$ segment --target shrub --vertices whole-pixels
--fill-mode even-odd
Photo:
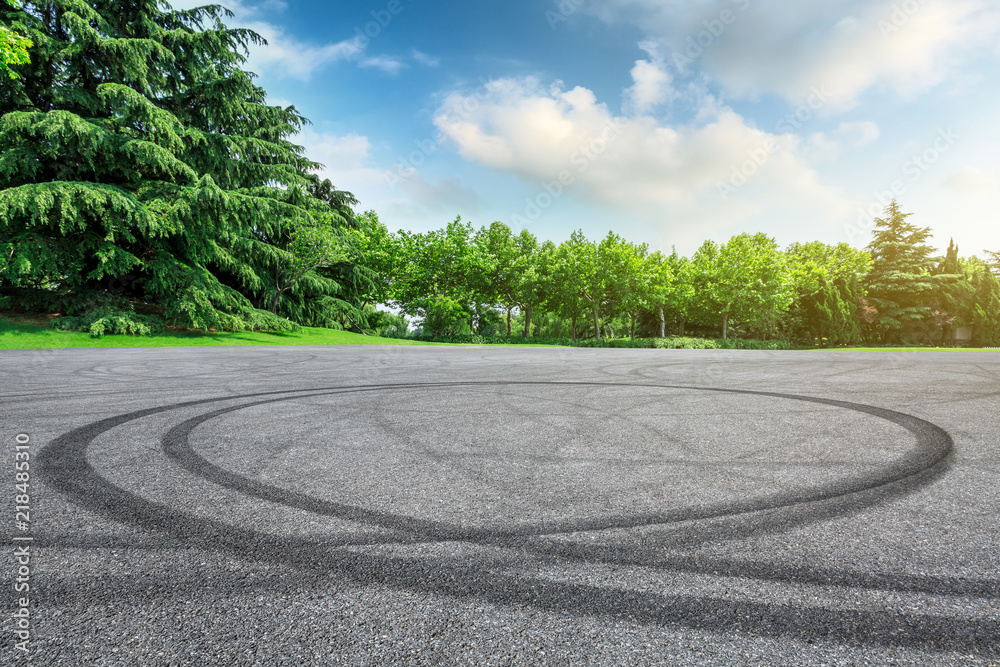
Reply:
[[[51,324],[55,329],[86,331],[95,339],[107,334],[137,335],[142,336],[162,332],[164,328],[162,319],[154,315],[145,315],[136,313],[130,308],[125,309],[112,306],[102,306],[75,316],[67,316],[54,319]]]
[[[164,319],[158,315],[136,313],[131,304],[105,304],[91,309],[77,315],[60,317],[52,320],[52,326],[57,329],[69,331],[84,331],[94,338],[112,334],[143,336],[161,333],[165,330]],[[278,331],[293,331],[301,329],[299,325],[266,311],[251,310],[245,323],[253,330]]]

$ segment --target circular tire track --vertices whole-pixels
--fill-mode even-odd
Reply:
[[[870,406],[826,399],[794,395],[738,390],[626,383],[532,382],[486,383],[463,382],[431,385],[385,385],[307,394],[313,396],[366,391],[412,391],[461,387],[540,385],[559,387],[647,387],[663,389],[693,390],[755,395],[817,403],[869,414],[898,424],[916,436],[917,445],[903,457],[866,475],[818,487],[806,493],[778,494],[736,503],[721,503],[698,508],[681,508],[663,512],[572,521],[546,522],[544,526],[532,523],[505,530],[467,529],[440,522],[428,522],[415,517],[376,511],[364,507],[324,501],[280,487],[256,481],[222,468],[197,454],[190,444],[190,435],[195,428],[218,417],[247,408],[298,399],[302,396],[287,396],[260,400],[216,410],[191,418],[172,428],[162,439],[163,452],[189,472],[221,486],[261,499],[319,514],[414,534],[428,540],[484,542],[503,545],[517,538],[620,528],[630,528],[687,521],[712,519],[824,501],[878,488],[925,473],[948,457],[953,445],[950,436],[937,426],[909,415]]]
[[[912,491],[944,473],[954,442],[945,430],[917,417],[872,406],[808,396],[732,389],[631,383],[573,382],[447,382],[439,383],[371,385],[257,393],[193,401],[142,410],[103,419],[56,437],[38,456],[43,481],[83,507],[111,520],[159,532],[209,550],[223,550],[254,561],[346,574],[362,585],[381,585],[503,604],[532,605],[545,610],[634,619],[641,622],[810,640],[818,636],[841,641],[939,649],[946,645],[974,653],[989,652],[1000,628],[995,622],[949,619],[946,634],[941,628],[941,620],[893,612],[810,609],[806,619],[795,610],[753,601],[738,602],[679,595],[660,595],[561,582],[491,571],[496,559],[465,558],[462,566],[429,558],[402,557],[337,550],[338,541],[284,538],[192,515],[142,498],[107,481],[86,461],[86,449],[98,436],[122,424],[168,411],[242,399],[249,402],[210,411],[171,428],[161,441],[165,452],[185,469],[215,483],[264,500],[397,531],[400,542],[461,540],[490,546],[530,548],[534,539],[557,533],[636,527],[701,519],[716,519],[769,510],[804,514],[792,520],[816,521]],[[526,385],[654,388],[753,395],[816,403],[865,413],[897,424],[916,436],[916,446],[895,462],[863,476],[820,487],[808,493],[780,495],[702,508],[550,524],[544,527],[528,524],[504,531],[475,530],[318,499],[236,475],[199,457],[188,443],[191,430],[212,418],[248,407],[309,397],[358,392],[411,391],[497,385]],[[393,540],[363,540],[365,545]],[[558,549],[542,548],[559,556]]]

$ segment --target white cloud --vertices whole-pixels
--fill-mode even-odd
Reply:
[[[283,0],[264,0],[254,8],[258,11],[269,14],[285,12],[289,4]]]
[[[394,75],[399,73],[403,69],[409,66],[397,58],[389,56],[374,56],[364,58],[360,60],[360,65],[364,67],[369,67],[378,69],[388,74]]]
[[[842,122],[839,126],[836,132],[837,136],[853,148],[859,148],[871,144],[879,138],[880,132],[878,125],[874,122],[870,121],[859,121],[857,122]]]
[[[267,41],[266,45],[248,45],[249,53],[245,68],[256,73],[280,77],[288,76],[307,82],[315,72],[338,62],[354,62],[361,66],[375,68],[389,74],[395,74],[407,66],[404,62],[392,56],[366,56],[366,50],[369,40],[360,34],[337,42],[321,44],[310,43],[299,39],[268,19],[288,8],[285,0],[265,0],[255,3],[238,0],[229,0],[225,5],[236,17],[225,22],[255,31]],[[206,4],[201,0],[172,0],[171,4],[177,9],[190,9]]]
[[[1000,192],[1000,170],[986,170],[976,167],[965,167],[948,177],[940,186],[944,190],[951,193],[969,196],[996,195]]]
[[[840,154],[842,147],[841,142],[834,138],[829,137],[825,132],[817,132],[812,134],[809,138],[806,150],[809,156],[814,159],[831,159]]]
[[[486,203],[475,190],[462,184],[459,178],[446,178],[432,183],[418,170],[408,171],[403,177],[390,179],[389,175],[399,176],[398,170],[387,170],[373,166],[372,144],[367,137],[354,134],[340,135],[307,127],[291,140],[305,147],[305,156],[324,165],[318,172],[321,177],[329,179],[336,187],[352,192],[359,200],[361,210],[375,208],[392,220],[431,227],[438,224],[443,213],[449,219],[457,213],[468,216],[481,212],[486,208]]]
[[[662,62],[652,62],[645,60],[637,60],[631,72],[634,85],[626,91],[626,98],[631,108],[641,114],[645,114],[667,101],[672,93],[672,77],[665,70]]]
[[[267,46],[251,46],[249,57],[245,67],[253,72],[292,77],[307,82],[314,72],[330,64],[341,61],[357,60],[364,52],[363,44],[358,38],[354,38],[321,46],[304,43],[288,35],[280,28],[267,23],[253,22],[245,26],[261,34],[267,41]]]
[[[823,132],[817,132],[810,135],[806,153],[810,158],[819,159],[830,159],[839,155],[845,146],[856,149],[869,145],[878,139],[881,134],[877,124],[871,121],[860,121],[856,122],[842,122],[830,136]]]
[[[354,190],[360,188],[367,190],[373,187],[384,185],[384,172],[366,165],[370,158],[371,144],[367,137],[354,134],[342,135],[317,131],[310,127],[306,127],[290,140],[305,147],[304,153],[309,159],[325,165],[318,173],[324,178],[328,178],[336,186],[360,194]]]
[[[671,126],[646,115],[614,116],[588,89],[577,87],[566,91],[559,85],[545,88],[535,79],[496,79],[474,94],[449,95],[434,122],[455,143],[461,157],[499,171],[513,173],[542,187],[562,178],[573,181],[569,190],[581,200],[642,219],[661,239],[668,229],[675,233],[698,226],[703,239],[706,231],[726,228],[772,207],[810,211],[812,217],[817,209],[831,216],[844,213],[848,206],[833,189],[820,185],[818,176],[799,156],[797,138],[791,135],[775,135],[755,128],[730,109],[706,97],[697,125]],[[720,184],[738,182],[739,186],[720,193]]]
[[[414,172],[402,182],[402,189],[410,198],[410,202],[397,203],[397,208],[403,207],[413,209],[407,212],[412,214],[416,211],[423,213],[445,213],[453,216],[457,211],[465,216],[482,210],[485,206],[485,201],[471,188],[462,185],[459,178],[441,180],[436,184],[430,182],[419,172]]]
[[[440,59],[429,55],[414,49],[412,52],[412,56],[414,60],[423,65],[430,67],[438,67],[441,63]]]
[[[749,97],[773,92],[799,103],[812,87],[823,85],[833,91],[830,110],[852,107],[863,92],[875,86],[887,86],[907,95],[927,90],[946,79],[958,61],[992,46],[1000,32],[1000,6],[993,0],[832,0],[818,3],[795,0],[721,0],[694,3],[677,0],[612,0],[586,8],[609,22],[633,22],[659,41],[667,63],[689,63],[708,72],[732,94]]]

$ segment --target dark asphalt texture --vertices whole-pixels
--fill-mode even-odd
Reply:
[[[0,351],[0,392],[6,517],[1,665],[646,665],[1000,665],[1000,352],[783,352],[375,346],[371,347],[274,347]],[[30,653],[15,650],[17,547],[30,535]],[[31,530],[15,530],[15,437],[30,435]]]

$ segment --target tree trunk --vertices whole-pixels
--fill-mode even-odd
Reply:
[[[511,335],[511,308],[507,306],[506,312],[507,334],[509,338]]]
[[[525,319],[524,338],[530,338],[530,330],[532,310],[532,307],[529,303],[524,310],[525,314]]]
[[[723,313],[722,330],[722,339],[725,340],[727,339],[728,323],[728,317],[729,317],[728,313]]]
[[[679,335],[682,337],[686,336],[685,335],[686,318],[682,317],[680,321],[679,331]]]
[[[576,341],[576,324],[577,316],[574,314],[571,318],[571,340]]]
[[[601,340],[599,319],[599,315],[598,306],[595,304],[593,307],[593,314],[595,330],[595,335],[597,340],[600,341]]]
[[[280,296],[284,290],[277,290],[272,302],[270,310],[273,314],[277,315],[277,308]]]
[[[630,340],[634,340],[635,318],[634,313],[630,313]]]
[[[658,312],[660,324],[660,338],[666,338],[665,325],[665,315],[661,304],[658,308]]]

